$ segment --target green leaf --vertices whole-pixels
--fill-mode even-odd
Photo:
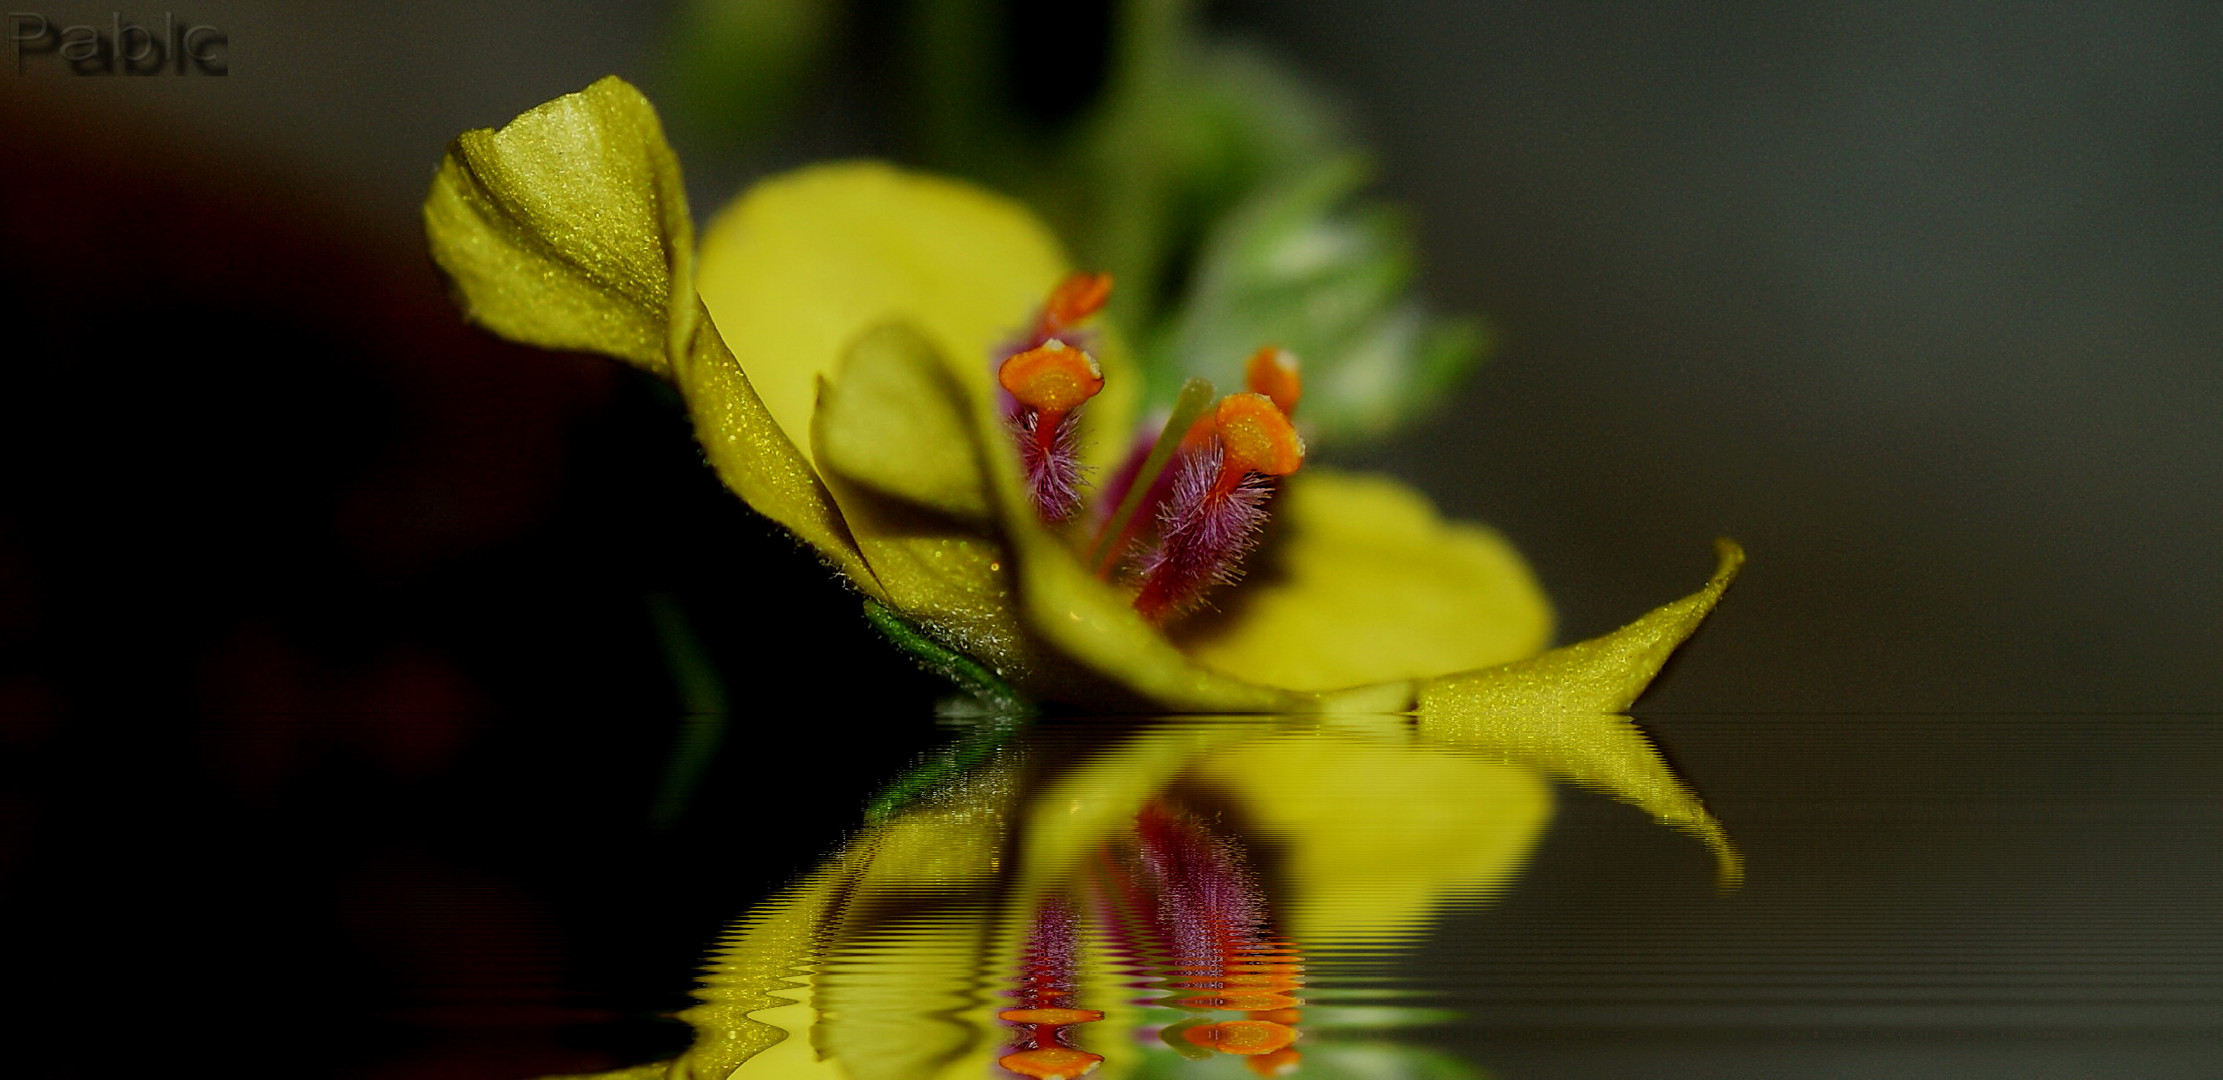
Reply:
[[[1296,180],[1260,191],[1218,224],[1205,246],[1184,304],[1153,341],[1145,357],[1154,389],[1196,374],[1225,382],[1239,375],[1246,357],[1264,343],[1296,352],[1303,367],[1307,391],[1297,416],[1314,439],[1324,443],[1381,435],[1431,404],[1478,359],[1486,340],[1478,325],[1434,319],[1409,295],[1415,273],[1409,224],[1386,203],[1351,203],[1368,172],[1359,158],[1345,157],[1315,167]]]

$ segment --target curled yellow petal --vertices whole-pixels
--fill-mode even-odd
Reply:
[[[1732,540],[1717,540],[1717,570],[1698,592],[1659,608],[1612,633],[1553,650],[1530,659],[1430,680],[1421,689],[1420,706],[1423,714],[1610,714],[1626,710],[1650,683],[1675,649],[1699,627],[1743,565],[1744,553]]]
[[[810,441],[821,469],[876,491],[976,525],[991,516],[986,481],[964,396],[922,335],[906,323],[887,323],[869,330],[850,347],[831,377],[822,377]]]
[[[458,137],[443,162],[423,207],[430,246],[471,318],[507,338],[544,347],[599,352],[675,380],[684,395],[706,454],[724,482],[755,508],[806,541],[869,595],[884,599],[833,500],[796,446],[781,432],[692,291],[693,233],[679,171],[653,108],[634,88],[613,76],[526,112],[498,131],[476,130]]]
[[[1206,667],[1261,684],[1306,692],[1438,675],[1531,657],[1549,643],[1553,620],[1550,604],[1524,561],[1501,535],[1480,526],[1441,519],[1421,495],[1388,478],[1309,470],[1290,477],[1275,504],[1272,538],[1252,559],[1243,583],[1214,597],[1219,607],[1175,628],[1175,638],[1190,657]]]
[[[432,254],[452,280],[470,318],[506,337],[542,347],[603,353],[657,373],[667,373],[672,307],[687,304],[693,236],[680,172],[652,106],[627,82],[611,77],[524,113],[498,131],[474,130],[458,136],[442,162],[423,209]]]
[[[835,500],[815,471],[772,420],[716,328],[698,302],[693,304],[694,318],[686,320],[685,347],[673,372],[694,424],[698,441],[722,481],[748,504],[812,546],[856,586],[876,599],[887,600],[887,593],[874,576]]]

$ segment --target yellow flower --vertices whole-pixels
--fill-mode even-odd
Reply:
[[[1624,710],[1710,609],[1743,558],[1727,541],[1708,585],[1606,637],[1539,654],[1551,636],[1550,607],[1520,556],[1493,531],[1443,519],[1417,494],[1389,480],[1310,469],[1289,478],[1275,505],[1276,533],[1245,584],[1216,598],[1223,610],[1165,633],[1135,612],[1128,593],[1092,573],[1068,539],[1037,516],[998,408],[988,357],[1070,269],[1055,239],[1019,205],[971,186],[873,163],[824,164],[761,183],[720,213],[697,248],[677,164],[650,104],[627,83],[611,78],[527,112],[502,129],[464,133],[443,161],[424,208],[431,247],[472,318],[503,336],[544,347],[605,353],[675,382],[710,461],[730,489],[811,547],[869,600],[885,629],[964,673],[985,671],[1031,701],[1105,710],[1227,712],[1409,711],[1417,707],[1594,714]],[[1099,468],[1119,452],[1138,406],[1131,363],[1114,333],[1098,345],[1105,391],[1076,415]]]

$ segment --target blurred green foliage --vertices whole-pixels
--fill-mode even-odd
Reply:
[[[1481,357],[1488,339],[1477,323],[1433,316],[1411,295],[1416,271],[1411,226],[1393,206],[1363,197],[1367,159],[1336,108],[1269,56],[1203,34],[1186,0],[1085,0],[1053,5],[1004,0],[690,0],[677,15],[670,79],[682,124],[737,140],[766,138],[841,47],[858,54],[842,64],[885,92],[890,122],[915,164],[972,179],[1027,200],[1060,230],[1082,266],[1111,271],[1119,282],[1111,312],[1145,357],[1148,404],[1168,406],[1185,379],[1198,375],[1239,387],[1242,362],[1261,344],[1290,348],[1303,362],[1308,392],[1298,418],[1316,447],[1383,435],[1426,408]]]
[[[746,146],[771,136],[800,102],[812,77],[828,57],[840,36],[845,5],[829,0],[693,0],[678,6],[668,35],[665,62],[670,75],[658,100],[666,121],[676,129],[729,145]]]

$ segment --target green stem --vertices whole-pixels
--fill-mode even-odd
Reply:
[[[927,670],[948,680],[978,700],[990,715],[1011,717],[1031,715],[1033,707],[1022,695],[992,671],[972,658],[940,644],[886,606],[868,598],[864,603],[864,613],[868,621],[892,643],[915,659]]]
[[[1026,718],[1014,715],[988,717],[975,722],[975,728],[963,738],[914,768],[905,771],[866,802],[864,816],[867,824],[887,820],[946,783],[992,757],[1026,727]]]

